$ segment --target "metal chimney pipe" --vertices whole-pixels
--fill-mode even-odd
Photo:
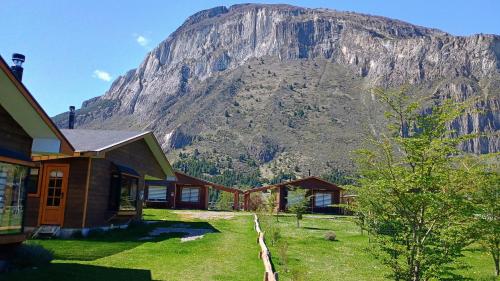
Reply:
[[[21,82],[22,80],[23,73],[23,69],[22,65],[25,61],[25,56],[21,54],[17,53],[14,53],[12,56],[12,60],[14,64],[11,68],[12,71],[17,80]]]
[[[68,129],[74,129],[75,115],[75,106],[70,106],[69,109],[69,116],[68,125]]]

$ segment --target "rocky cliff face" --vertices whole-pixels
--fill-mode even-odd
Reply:
[[[431,95],[462,100],[475,96],[481,97],[476,107],[481,111],[472,111],[453,123],[453,127],[461,133],[483,132],[489,134],[464,145],[465,150],[480,153],[500,151],[498,131],[500,120],[499,100],[500,92],[500,36],[494,35],[453,36],[438,30],[426,28],[387,18],[321,9],[309,9],[284,5],[265,5],[249,4],[215,8],[197,13],[188,18],[185,23],[147,55],[139,67],[116,79],[104,95],[85,102],[77,113],[76,127],[153,129],[166,151],[198,149],[209,154],[234,157],[244,154],[258,162],[264,173],[272,167],[321,170],[329,166],[350,167],[349,151],[361,145],[367,134],[376,133],[381,126],[381,112],[370,93],[371,87],[380,86],[390,88],[407,84],[418,95]],[[65,114],[54,118],[61,127],[66,123]]]

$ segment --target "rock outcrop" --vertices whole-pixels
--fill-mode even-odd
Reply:
[[[185,23],[149,53],[139,67],[116,79],[104,95],[85,102],[77,113],[76,127],[105,128],[132,128],[154,130],[166,151],[196,148],[200,150],[234,157],[246,153],[263,165],[280,165],[287,162],[284,157],[297,165],[319,170],[324,169],[326,164],[350,167],[349,151],[359,146],[369,133],[376,133],[382,126],[381,110],[370,94],[370,89],[376,86],[391,88],[407,85],[418,95],[426,95],[438,98],[449,97],[458,100],[479,97],[477,108],[451,124],[460,133],[482,133],[486,135],[463,145],[469,152],[484,153],[500,151],[498,131],[500,124],[500,36],[479,34],[465,37],[451,35],[441,31],[382,17],[322,9],[309,9],[285,5],[244,4],[228,7],[218,7],[197,13],[188,18]],[[65,126],[65,114],[54,118],[60,126]]]

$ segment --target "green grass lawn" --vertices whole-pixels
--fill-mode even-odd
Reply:
[[[277,225],[281,233],[281,241],[287,241],[288,249],[286,257],[288,260],[287,265],[277,245],[272,246],[268,237],[266,240],[271,252],[274,265],[279,274],[280,281],[293,280],[321,281],[328,280],[358,281],[363,280],[391,280],[386,277],[389,272],[385,266],[370,253],[368,236],[362,234],[351,218],[346,217],[314,215],[314,218],[306,216],[301,222],[301,227],[297,229],[295,217],[291,216],[280,217]],[[494,266],[490,256],[486,253],[474,247],[470,247],[462,260],[471,267],[461,272],[469,280],[496,280],[493,275]],[[270,225],[275,223],[275,217],[261,216],[262,230],[270,229]],[[337,241],[328,241],[323,237],[327,231],[334,231],[337,236]]]
[[[257,255],[259,249],[256,243],[256,235],[254,231],[252,217],[247,214],[236,213],[235,217],[230,219],[222,219],[200,220],[181,217],[168,210],[145,210],[145,220],[162,220],[159,224],[134,226],[128,229],[94,234],[85,239],[53,240],[32,240],[27,242],[39,244],[54,252],[56,260],[46,267],[35,269],[28,269],[0,276],[0,280],[20,280],[27,281],[34,280],[38,281],[47,280],[53,281],[62,280],[131,280],[136,281],[167,280],[171,281],[178,280],[260,280],[263,275],[263,267]],[[149,231],[158,226],[164,227],[178,223],[188,223],[191,228],[211,228],[213,232],[198,240],[180,243],[181,233],[164,234],[150,241],[139,241],[138,238],[146,236]]]

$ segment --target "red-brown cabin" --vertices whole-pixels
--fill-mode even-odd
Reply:
[[[145,195],[147,207],[156,208],[187,209],[196,209],[205,210],[209,209],[210,194],[210,190],[216,190],[224,192],[228,192],[233,194],[233,209],[236,210],[240,209],[239,204],[239,196],[243,191],[217,184],[176,171],[175,174],[177,180],[175,182],[149,181],[146,182],[146,193]]]
[[[251,202],[250,202],[252,194],[257,194],[270,191],[277,193],[277,199],[278,203],[277,206],[280,211],[286,211],[288,203],[289,197],[288,195],[290,188],[303,188],[308,190],[307,195],[311,196],[309,208],[311,213],[322,213],[341,214],[341,209],[336,205],[340,204],[343,190],[341,187],[317,177],[308,177],[306,178],[300,179],[268,186],[259,187],[248,190],[244,192],[244,206],[245,210],[249,210],[251,207]]]

